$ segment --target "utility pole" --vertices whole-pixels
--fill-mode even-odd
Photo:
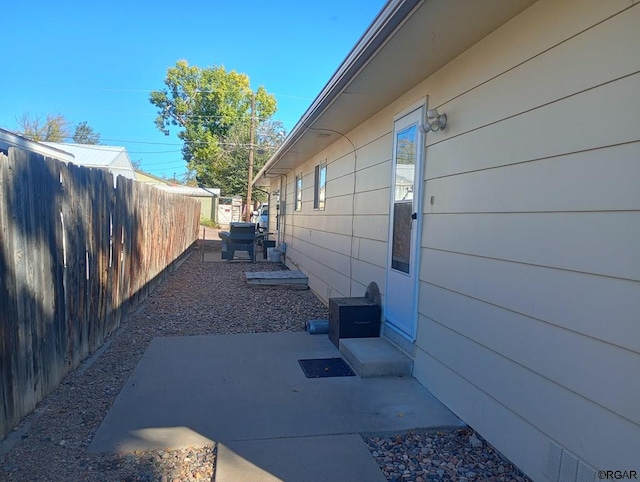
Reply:
[[[250,125],[250,133],[249,156],[248,176],[247,197],[246,201],[247,205],[247,211],[245,215],[245,221],[249,222],[251,217],[252,210],[252,183],[253,173],[254,151],[254,146],[255,128],[254,124],[255,102],[255,92],[252,91]]]

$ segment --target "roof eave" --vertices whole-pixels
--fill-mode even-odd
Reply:
[[[492,32],[533,4],[537,0],[484,0],[480,2],[472,0],[390,0],[385,6],[295,126],[282,145],[253,179],[254,184],[268,184],[268,177],[286,175],[336,141],[339,135],[345,137],[349,132],[386,107],[470,48]],[[392,75],[399,71],[403,75]]]
[[[273,167],[314,124],[317,119],[324,113],[347,86],[360,69],[364,66],[386,40],[391,32],[397,28],[412,10],[425,0],[389,0],[353,48],[311,105],[296,124],[281,146],[254,177],[253,184],[259,184],[260,179],[266,177],[268,173]]]

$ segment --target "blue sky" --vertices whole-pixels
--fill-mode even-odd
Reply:
[[[274,118],[282,121],[289,132],[384,5],[385,0],[273,0],[269,1],[189,0],[183,2],[126,0],[98,1],[36,0],[24,2],[4,2],[2,8],[2,68],[0,72],[0,127],[17,130],[16,118],[25,113],[44,117],[47,113],[60,113],[74,124],[85,121],[99,133],[103,144],[126,146],[132,160],[140,160],[142,169],[157,175],[180,176],[186,169],[180,153],[181,144],[174,135],[166,137],[154,126],[155,108],[148,102],[149,90],[162,89],[167,68],[181,58],[201,67],[217,65],[249,75],[253,89],[261,85],[277,97],[279,109]]]

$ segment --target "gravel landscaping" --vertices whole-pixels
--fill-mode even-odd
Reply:
[[[456,481],[460,482],[481,481],[511,481],[524,482],[530,480],[507,460],[503,458],[484,440],[468,428],[464,428],[445,432],[441,431],[400,434],[391,436],[364,438],[371,452],[387,479],[391,481],[413,481],[417,482],[436,481]]]
[[[156,290],[137,311],[129,316],[92,360],[70,374],[0,445],[0,481],[140,481],[167,482],[212,481],[215,470],[215,446],[121,454],[92,454],[86,450],[99,426],[131,372],[153,338],[163,336],[295,331],[303,331],[305,320],[328,318],[327,308],[309,291],[274,288],[248,288],[244,280],[244,271],[282,270],[281,264],[202,262],[199,251],[194,251]],[[388,480],[409,481],[445,480],[463,481],[474,480],[528,480],[470,429],[447,432],[398,434],[390,437],[366,437],[366,442]]]

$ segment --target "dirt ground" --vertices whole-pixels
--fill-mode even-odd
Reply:
[[[202,226],[200,226],[199,229],[198,240],[218,240],[220,239],[218,234],[220,231],[224,231],[224,229],[217,228],[213,228]]]

